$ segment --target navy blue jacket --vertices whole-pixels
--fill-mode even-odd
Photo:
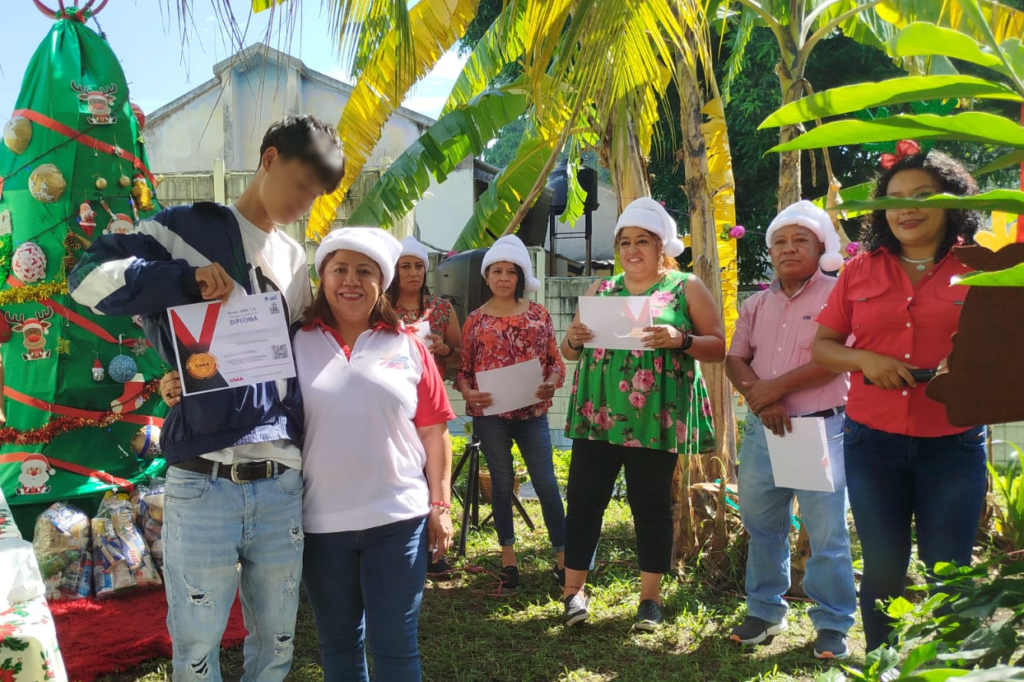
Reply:
[[[205,201],[192,205],[167,208],[149,221],[142,221],[138,232],[125,235],[103,235],[95,241],[68,276],[68,288],[74,300],[102,315],[142,316],[146,337],[168,364],[176,366],[167,308],[203,301],[195,276],[196,268],[218,262],[237,285],[254,294],[238,223],[231,209]],[[301,447],[302,407],[296,379],[290,379],[286,396],[279,396],[275,381],[185,397],[169,412],[161,433],[161,445],[167,462],[171,464],[235,445],[288,439]]]

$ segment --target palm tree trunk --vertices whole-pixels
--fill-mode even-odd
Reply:
[[[799,59],[794,45],[780,45],[782,59],[776,67],[776,72],[780,83],[783,106],[801,98],[804,93],[803,83],[804,65]],[[801,151],[790,151],[779,153],[779,180],[777,202],[779,211],[801,199]],[[780,127],[779,144],[787,143],[804,132],[803,125],[790,125]]]
[[[678,59],[676,66],[680,97],[680,125],[682,134],[685,189],[689,204],[691,244],[693,251],[694,271],[708,287],[721,310],[722,303],[721,275],[717,246],[718,236],[714,217],[712,188],[708,184],[707,146],[702,131],[702,112],[705,102],[702,87],[695,72],[684,59]],[[716,449],[711,462],[698,462],[705,454],[680,459],[687,471],[678,476],[683,487],[676,511],[677,558],[684,559],[698,551],[689,486],[697,482],[693,474],[700,468],[709,480],[722,479],[711,549],[714,554],[725,549],[727,542],[725,523],[724,484],[733,478],[734,466],[735,434],[731,387],[721,363],[702,366],[711,401],[716,434]]]

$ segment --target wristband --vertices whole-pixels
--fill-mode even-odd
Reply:
[[[570,340],[566,339],[566,343],[571,350],[575,352],[581,352],[584,347],[583,345],[575,346]]]
[[[437,502],[432,502],[430,506],[447,510],[451,510],[451,504],[441,501],[435,501]]]
[[[687,331],[684,334],[684,338],[681,345],[680,350],[684,352],[690,349],[692,345],[693,341],[693,335]]]
[[[438,354],[443,360],[451,356],[454,350],[446,341],[441,341],[448,350],[447,354],[443,355]]]

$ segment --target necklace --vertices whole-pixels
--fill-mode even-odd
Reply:
[[[906,257],[901,254],[899,257],[904,261],[916,265],[915,269],[919,272],[922,272],[926,270],[926,263],[934,261],[934,256],[928,258],[922,259],[911,259]]]

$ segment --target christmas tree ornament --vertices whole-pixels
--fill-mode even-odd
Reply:
[[[134,360],[127,356],[119,354],[112,359],[108,366],[108,372],[111,379],[119,383],[126,383],[132,380],[137,371],[137,366]]]
[[[133,454],[144,459],[152,459],[156,456],[162,453],[159,442],[161,431],[160,427],[153,425],[146,425],[139,429],[132,437],[130,441],[130,448]]]
[[[110,208],[106,201],[101,199],[100,203],[110,216],[110,220],[106,228],[103,230],[103,234],[130,234],[135,232],[135,224],[130,215],[122,213],[114,213]]]
[[[84,202],[80,205],[79,212],[79,217],[78,221],[80,227],[90,238],[94,233],[96,225],[96,213],[88,202]]]
[[[99,87],[91,87],[72,81],[71,86],[74,91],[78,93],[78,99],[87,104],[89,115],[88,122],[95,126],[117,124],[117,117],[112,114],[111,108],[116,102],[118,88],[116,84]]]
[[[146,355],[148,351],[149,347],[148,343],[145,339],[141,338],[139,339],[135,339],[135,341],[131,348],[133,354],[137,357]]]
[[[123,346],[123,333],[118,338],[119,348],[118,355],[113,358],[108,366],[108,373],[111,379],[121,384],[132,382],[138,371],[136,362],[131,358],[122,354]]]
[[[11,268],[16,277],[26,284],[31,284],[41,281],[46,276],[47,259],[45,254],[41,248],[33,242],[26,242],[18,246],[15,250],[11,259]]]
[[[137,209],[146,212],[150,212],[154,210],[153,197],[153,193],[142,174],[137,174],[133,180],[133,185],[131,193]]]
[[[51,203],[58,201],[65,191],[67,184],[62,172],[53,164],[47,163],[39,166],[30,174],[28,184],[31,195],[40,202]]]
[[[97,355],[92,368],[92,377],[93,381],[98,382],[102,382],[105,378],[105,370],[100,361]]]
[[[98,177],[95,182],[95,187],[99,190],[105,190],[108,184],[106,179],[102,177]]]
[[[10,210],[5,210],[0,213],[0,237],[8,237],[12,235],[12,231],[11,214]]]
[[[145,114],[141,108],[136,103],[131,103],[130,106],[131,110],[137,119],[139,131],[144,131],[145,127],[146,118]]]
[[[22,334],[25,352],[21,354],[22,360],[29,361],[43,360],[51,358],[51,351],[46,349],[46,338],[52,325],[48,320],[54,315],[53,309],[47,306],[43,308],[32,317],[22,314],[15,315],[7,311],[3,312],[7,322],[10,323],[12,332]]]
[[[3,135],[5,145],[15,154],[22,154],[30,144],[32,136],[32,124],[28,119],[19,116],[13,118],[5,125]]]
[[[121,175],[118,181],[119,186],[123,188],[128,188],[131,183],[131,179],[125,175]]]

